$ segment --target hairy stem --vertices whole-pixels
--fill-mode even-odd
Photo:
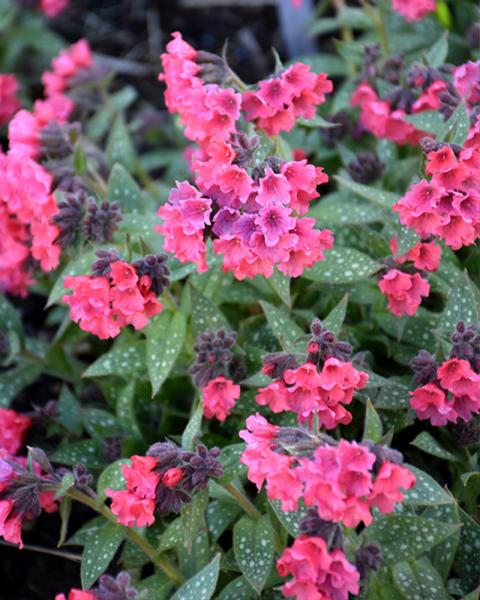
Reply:
[[[167,576],[179,584],[183,583],[185,579],[178,569],[167,559],[161,556],[151,544],[134,529],[120,525],[115,516],[104,504],[99,504],[89,496],[78,490],[70,489],[67,494],[71,498],[88,506],[116,525],[123,527],[125,535],[130,541],[136,545],[148,556],[152,563],[162,570]]]
[[[223,484],[224,489],[230,494],[247,514],[254,519],[257,520],[262,517],[262,513],[257,509],[244,493],[239,490],[231,483],[226,483],[228,484]]]

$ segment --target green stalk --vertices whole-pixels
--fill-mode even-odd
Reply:
[[[227,483],[223,484],[223,488],[234,498],[239,505],[249,516],[255,520],[257,520],[262,517],[262,513],[257,509],[244,493],[237,489],[232,483]]]
[[[185,580],[183,576],[177,568],[167,559],[161,556],[151,544],[134,529],[119,524],[114,514],[104,505],[98,503],[93,499],[79,490],[71,489],[65,495],[91,508],[103,516],[109,521],[123,528],[125,535],[130,541],[136,545],[148,556],[152,563],[164,572],[167,576],[178,584],[182,584]]]

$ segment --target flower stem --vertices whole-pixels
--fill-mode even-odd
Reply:
[[[233,497],[245,512],[251,517],[256,520],[262,517],[262,513],[257,509],[244,493],[237,489],[232,483],[223,484],[223,488]]]
[[[88,506],[103,516],[109,521],[123,528],[125,535],[130,541],[136,545],[148,556],[152,563],[162,570],[169,578],[180,584],[185,581],[183,576],[173,564],[167,559],[159,555],[156,549],[143,537],[134,529],[119,524],[115,516],[104,504],[100,504],[84,493],[78,490],[70,489],[67,494],[71,498]]]

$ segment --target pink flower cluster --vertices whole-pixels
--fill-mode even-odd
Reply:
[[[129,527],[134,525],[141,527],[152,525],[155,520],[154,513],[155,507],[156,489],[162,478],[160,474],[155,471],[158,463],[157,459],[151,456],[131,456],[131,465],[122,465],[121,469],[126,481],[127,490],[113,490],[109,488],[105,490],[105,494],[112,499],[111,511],[117,516],[119,523]]]
[[[277,87],[282,97],[292,93],[296,85],[298,93],[296,97],[297,109],[291,102],[289,111],[302,110],[302,114],[310,114],[321,93],[313,89],[323,81],[328,88],[325,77],[315,76],[303,64],[294,65],[277,78],[260,84],[260,92],[242,96],[230,88],[222,88],[216,84],[205,84],[200,77],[199,54],[176,33],[162,56],[164,72],[160,77],[168,84],[165,96],[168,110],[179,113],[187,137],[199,143],[201,147],[191,155],[192,167],[196,175],[196,187],[182,181],[171,191],[168,202],[158,210],[164,224],[156,229],[165,236],[165,248],[183,262],[194,261],[199,271],[206,271],[206,239],[212,237],[214,252],[223,256],[223,270],[232,272],[237,279],[252,278],[258,274],[268,277],[272,276],[274,266],[289,276],[296,277],[323,258],[323,251],[332,247],[334,238],[329,230],[314,230],[315,220],[298,217],[308,211],[310,201],[318,197],[317,186],[329,180],[321,168],[308,164],[306,160],[284,161],[274,157],[256,159],[255,150],[259,141],[237,132],[236,125],[244,102],[263,105],[267,98],[274,97]],[[280,118],[280,102],[265,106],[262,118],[251,110],[251,119]]]
[[[0,73],[0,127],[6,123],[8,123],[13,116],[20,107],[21,105],[17,96],[18,88],[18,82],[15,76],[11,74]]]
[[[64,281],[64,287],[73,290],[73,294],[63,296],[63,301],[70,306],[70,314],[73,321],[77,322],[82,330],[95,334],[101,339],[116,337],[120,332],[121,328],[131,324],[136,329],[141,329],[147,325],[150,318],[161,311],[163,306],[157,299],[151,287],[151,279],[149,275],[138,275],[133,265],[121,260],[110,263],[110,271],[104,275],[67,276]]]
[[[423,297],[427,297],[430,290],[429,283],[417,272],[410,272],[414,269],[429,271],[434,271],[438,269],[442,249],[433,242],[418,242],[406,253],[401,256],[397,255],[397,239],[393,237],[390,243],[394,260],[398,265],[406,265],[404,272],[399,268],[391,268],[379,279],[379,287],[382,293],[388,297],[388,309],[397,317],[406,314],[410,316],[414,314],[421,303]]]
[[[392,0],[392,6],[393,10],[400,14],[409,22],[411,22],[423,19],[427,14],[436,10],[436,4],[435,0]]]
[[[480,119],[477,119],[475,126],[471,129],[463,148],[457,156],[452,148],[445,144],[437,150],[427,154],[426,174],[431,177],[429,181],[425,179],[416,184],[394,205],[393,209],[399,213],[401,223],[412,229],[420,236],[425,238],[431,235],[444,240],[446,244],[456,250],[464,246],[472,245],[480,235]]]
[[[298,118],[312,119],[316,113],[316,107],[325,102],[325,94],[333,92],[333,85],[326,75],[313,73],[308,65],[297,62],[278,76],[259,82],[257,91],[247,92],[243,95],[242,106],[247,121],[253,121],[270,136],[277,135],[282,131],[290,131]]]
[[[19,295],[26,295],[27,286],[32,282],[30,274],[30,258],[36,259],[44,271],[50,271],[58,265],[60,252],[60,248],[55,242],[59,232],[58,228],[51,223],[51,218],[57,211],[56,201],[51,193],[51,177],[41,166],[21,154],[10,151],[7,155],[0,154],[0,290]]]
[[[322,520],[343,524],[348,527],[355,527],[362,522],[368,526],[372,521],[371,509],[377,508],[384,513],[393,512],[395,503],[404,500],[402,490],[407,490],[414,486],[415,478],[409,470],[388,460],[382,460],[377,474],[372,470],[378,458],[367,447],[355,442],[340,441],[337,446],[325,445],[319,440],[316,448],[310,455],[299,457],[286,453],[282,441],[282,431],[280,427],[271,424],[257,413],[246,420],[247,430],[240,431],[240,436],[246,443],[246,448],[241,457],[241,462],[247,466],[249,479],[260,489],[265,482],[267,497],[281,501],[283,511],[297,510],[299,499],[303,497],[305,504],[316,508]]]
[[[358,595],[359,591],[359,574],[355,568],[347,559],[342,550],[338,549],[330,551],[324,539],[320,537],[311,537],[303,535],[294,541],[293,545],[285,550],[277,563],[278,574],[283,577],[290,575],[294,578],[283,585],[282,590],[285,597],[293,597],[303,600],[348,600],[349,594]]]
[[[353,416],[343,406],[351,403],[355,390],[360,390],[365,386],[368,380],[367,373],[355,369],[351,362],[342,361],[336,358],[331,357],[326,359],[320,371],[313,363],[307,362],[295,369],[287,369],[282,376],[267,386],[260,389],[256,399],[257,403],[264,406],[268,405],[272,412],[294,411],[302,422],[311,421],[313,415],[317,415],[321,425],[328,429],[333,429],[339,424],[347,424],[351,422]]]
[[[431,424],[437,426],[443,426],[450,422],[455,422],[459,419],[467,422],[471,420],[473,414],[480,413],[480,374],[476,373],[468,361],[454,357],[441,364],[436,371],[436,377],[430,382],[411,392],[410,404],[420,420],[430,420]]]
[[[28,417],[9,409],[0,409],[0,451],[5,451],[12,455],[16,455],[24,443],[24,437],[26,432],[30,427],[33,421]]]
[[[214,417],[220,421],[224,421],[230,413],[230,411],[235,405],[236,400],[240,397],[240,386],[229,379],[222,376],[218,376],[210,381],[206,385],[201,388],[201,392],[203,404],[203,413],[206,418],[210,419]]]
[[[62,593],[55,595],[55,600],[97,600],[97,597],[94,592],[89,591],[85,591],[78,589],[74,588],[69,591],[67,596]]]
[[[477,62],[469,61],[457,67],[454,72],[454,77],[453,79],[455,87],[471,108],[480,102],[480,60],[475,61]]]
[[[363,127],[379,138],[389,140],[399,145],[410,144],[417,144],[426,133],[417,130],[412,124],[405,120],[406,111],[400,108],[392,109],[389,102],[380,98],[377,93],[369,83],[361,82],[352,95],[351,100],[351,105],[360,107],[360,121]],[[427,107],[423,107],[423,100],[421,109],[426,111]]]
[[[42,82],[44,86],[45,94],[47,98],[51,97],[57,94],[61,94],[67,91],[73,79],[85,70],[90,68],[93,63],[93,59],[89,44],[84,38],[69,47],[61,51],[57,57],[52,60],[52,71],[45,72],[42,76]]]

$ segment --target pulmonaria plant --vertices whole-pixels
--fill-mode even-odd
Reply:
[[[477,118],[470,130],[462,148],[443,143],[436,143],[432,140],[426,141],[427,159],[425,170],[430,179],[425,179],[413,185],[409,191],[392,207],[399,215],[401,223],[412,229],[423,238],[433,236],[445,241],[447,245],[456,250],[473,244],[480,235],[480,187],[479,183],[480,155],[480,118]]]
[[[294,355],[275,354],[265,356],[263,372],[274,379],[272,383],[260,390],[256,397],[257,404],[269,407],[272,412],[277,413],[285,411],[291,411],[297,414],[300,422],[311,422],[314,417],[324,428],[333,429],[339,424],[349,424],[353,417],[344,407],[352,402],[354,392],[365,387],[368,380],[368,374],[358,370],[347,360],[353,349],[348,343],[337,340],[335,335],[324,328],[319,320],[315,319],[312,323],[311,330],[312,336],[307,346],[307,360],[300,365]]]
[[[163,306],[157,298],[157,294],[161,293],[168,280],[169,271],[166,265],[166,255],[150,255],[131,264],[121,259],[115,251],[97,251],[98,260],[92,265],[93,275],[84,275],[65,277],[64,287],[73,291],[71,295],[63,295],[63,301],[69,305],[72,320],[79,323],[80,328],[96,335],[101,339],[116,337],[124,326],[131,325],[136,329],[143,329],[152,317],[160,312]]]
[[[182,262],[194,262],[200,272],[207,270],[206,254],[208,238],[212,239],[213,252],[222,256],[223,270],[232,272],[237,279],[251,278],[259,274],[271,278],[275,266],[288,276],[297,277],[306,269],[323,259],[323,251],[333,247],[333,236],[329,230],[316,230],[314,218],[300,217],[308,211],[310,201],[318,197],[317,186],[329,180],[321,168],[308,164],[306,160],[295,161],[282,159],[273,152],[275,144],[271,144],[272,152],[265,154],[256,151],[259,140],[241,129],[242,119],[255,122],[269,134],[291,129],[298,116],[310,118],[332,87],[325,75],[314,75],[306,65],[296,64],[270,80],[260,83],[258,92],[238,93],[233,87],[223,88],[216,83],[206,83],[201,77],[211,78],[213,68],[226,82],[232,75],[227,65],[213,58],[206,62],[203,54],[195,51],[177,33],[167,47],[168,52],[162,55],[163,73],[160,77],[167,85],[165,96],[168,109],[179,114],[187,137],[200,145],[191,158],[196,186],[180,181],[170,193],[168,202],[157,211],[164,223],[157,230],[165,236],[165,250],[173,253]]]
[[[386,265],[379,275],[379,290],[388,298],[388,308],[397,318],[405,314],[411,316],[415,314],[422,301],[422,297],[429,297],[430,286],[423,275],[425,270],[431,272],[437,270],[440,262],[441,248],[433,242],[418,242],[403,255],[397,256],[397,238],[392,238],[390,244],[393,257],[385,261]]]
[[[117,516],[118,522],[128,527],[143,527],[152,525],[155,521],[155,513],[161,516],[179,512],[183,505],[189,503],[192,499],[193,495],[205,489],[210,478],[220,478],[223,473],[218,457],[221,451],[217,448],[208,450],[204,445],[197,445],[195,452],[186,452],[171,442],[159,442],[150,447],[146,456],[132,456],[130,465],[122,465],[121,469],[127,486],[127,490],[118,490],[106,489],[106,495],[112,499],[111,511]]]
[[[475,326],[466,326],[463,322],[459,322],[456,327],[456,331],[451,336],[452,346],[449,358],[440,363],[427,351],[423,350],[412,360],[411,365],[416,375],[415,379],[416,383],[421,385],[411,393],[410,404],[420,420],[429,420],[433,426],[444,426],[451,422],[455,423],[459,420],[469,423],[480,410],[480,337]]]

